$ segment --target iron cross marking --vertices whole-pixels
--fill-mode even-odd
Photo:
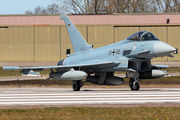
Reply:
[[[112,53],[114,57],[115,52],[116,53],[114,48],[112,52]]]
[[[115,54],[120,54],[120,49],[112,49],[114,50],[109,50],[109,54],[107,55],[112,55],[112,53],[114,57]]]

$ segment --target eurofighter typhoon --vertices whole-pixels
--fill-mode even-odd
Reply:
[[[150,32],[146,31],[140,31],[132,35],[126,39],[100,48],[93,49],[93,45],[88,44],[74,25],[69,18],[65,13],[60,13],[60,19],[65,21],[65,24],[75,53],[69,55],[67,58],[62,60],[58,62],[57,66],[48,66],[28,67],[8,66],[4,66],[2,70],[17,70],[21,69],[23,74],[23,75],[40,76],[38,71],[42,71],[44,69],[51,69],[51,73],[49,74],[49,78],[60,80],[72,80],[72,87],[74,91],[79,91],[83,84],[82,79],[86,78],[85,82],[89,82],[100,85],[120,85],[124,83],[123,78],[114,76],[114,72],[119,71],[126,71],[126,75],[129,79],[129,85],[131,90],[139,90],[140,88],[138,81],[144,79],[155,79],[163,77],[167,73],[160,69],[169,67],[166,65],[151,65],[151,60],[155,57],[161,57],[165,56],[174,57],[170,54],[176,50],[175,48],[161,41]]]

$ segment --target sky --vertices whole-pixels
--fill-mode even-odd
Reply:
[[[34,10],[34,8],[38,7],[36,6],[41,6],[46,7],[50,4],[54,3],[56,1],[54,0],[0,0],[0,13],[1,15],[10,14],[25,14],[25,11],[30,10]]]

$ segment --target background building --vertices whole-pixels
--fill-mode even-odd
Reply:
[[[0,62],[14,61],[15,62],[37,62],[41,61],[48,62],[53,62],[58,61],[65,58],[68,50],[73,54],[73,49],[65,26],[64,21],[60,20],[60,16],[58,15],[1,15],[0,18]],[[180,40],[179,42],[180,34],[180,14],[114,14],[112,15],[73,15],[69,16],[72,21],[77,27],[78,29],[89,44],[93,44],[95,48],[104,46],[124,39],[128,37],[132,34],[139,31],[149,31],[151,32],[162,41],[167,43],[180,50]],[[180,61],[179,53],[174,58],[170,58],[166,57],[154,59],[153,61]]]

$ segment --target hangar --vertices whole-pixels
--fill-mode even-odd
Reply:
[[[0,62],[56,62],[60,60],[65,58],[68,53],[73,53],[73,49],[65,26],[63,21],[61,21],[59,15],[0,15],[0,49],[1,53]],[[96,48],[107,45],[124,39],[128,37],[132,34],[138,31],[150,31],[162,41],[167,43],[171,45],[177,49],[177,55],[173,58],[166,57],[153,59],[153,61],[161,61],[165,62],[168,61],[175,62],[179,62],[180,58],[178,54],[178,50],[180,48],[180,44],[179,40],[180,36],[180,14],[173,13],[175,14],[113,14],[91,15],[69,15],[70,18],[75,25],[89,44],[93,44],[95,49]]]

